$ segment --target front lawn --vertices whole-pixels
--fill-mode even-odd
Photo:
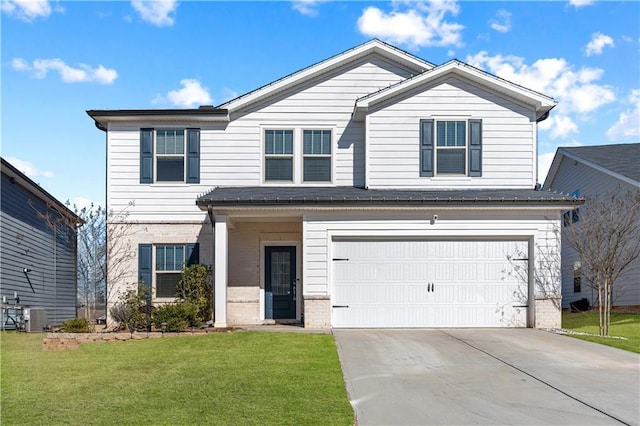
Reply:
[[[43,334],[18,334],[5,332],[1,334],[1,425],[38,424],[105,425],[122,424],[173,425],[320,424],[353,425],[353,412],[348,400],[333,337],[323,334],[240,332],[116,342],[82,343],[78,349],[63,351],[42,351]]]
[[[570,335],[578,338],[622,349],[638,353],[640,353],[640,314],[611,313],[610,336],[623,337],[626,339],[605,338],[593,336]],[[562,328],[567,330],[598,335],[598,311],[590,311],[588,312],[577,312],[575,313],[563,312],[562,317]]]

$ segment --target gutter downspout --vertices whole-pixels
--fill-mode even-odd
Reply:
[[[212,316],[211,320],[215,322],[215,268],[216,267],[215,262],[215,217],[213,213],[213,208],[210,203],[207,207],[207,212],[211,225],[211,231],[212,239],[211,241],[213,266],[212,277],[212,292],[211,296],[212,310]]]

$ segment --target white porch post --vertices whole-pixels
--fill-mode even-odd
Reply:
[[[228,274],[228,237],[227,216],[215,216],[215,268],[214,272],[215,282],[215,318],[214,327],[227,327],[227,296]]]

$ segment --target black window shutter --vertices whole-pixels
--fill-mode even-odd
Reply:
[[[140,183],[153,183],[153,129],[140,129]]]
[[[186,266],[194,265],[195,264],[199,264],[199,243],[194,243],[192,244],[186,244]]]
[[[429,119],[420,120],[420,177],[430,177],[434,176],[434,143],[433,141],[434,137],[433,127],[434,120]]]
[[[471,119],[469,122],[469,176],[474,177],[478,177],[482,176],[482,119]]]
[[[147,286],[148,291],[152,284],[152,244],[139,244],[138,249],[138,264],[139,262],[138,279],[139,283]]]
[[[187,183],[200,183],[200,175],[199,171],[200,167],[200,129],[187,129]]]

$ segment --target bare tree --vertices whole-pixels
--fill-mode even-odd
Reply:
[[[137,232],[133,223],[127,221],[128,215],[126,208],[119,212],[109,211],[100,206],[93,205],[77,209],[76,205],[71,206],[74,212],[81,220],[82,226],[78,226],[70,217],[54,213],[38,213],[38,215],[47,225],[51,230],[67,229],[74,230],[65,234],[64,238],[77,241],[78,292],[84,309],[84,315],[87,319],[96,321],[96,310],[102,311],[110,299],[109,290],[112,285],[107,285],[107,281],[116,282],[123,279],[128,273],[129,262],[136,256],[136,251],[128,237]],[[130,202],[129,207],[135,204]]]
[[[599,322],[599,335],[609,336],[610,315],[615,286],[618,279],[640,255],[640,190],[623,190],[618,187],[615,191],[586,198],[584,206],[580,209],[578,222],[565,226],[563,236],[567,244],[579,255],[584,280],[588,286],[594,289],[598,296]]]
[[[531,305],[528,292],[529,273],[529,262],[533,262],[533,274],[534,296],[552,301],[556,309],[561,309],[561,264],[560,241],[560,231],[556,228],[547,232],[546,238],[535,243],[535,252],[530,254],[525,250],[518,249],[506,256],[511,268],[502,272],[508,275],[514,275],[522,285],[518,286],[518,291],[514,295],[518,301]]]

